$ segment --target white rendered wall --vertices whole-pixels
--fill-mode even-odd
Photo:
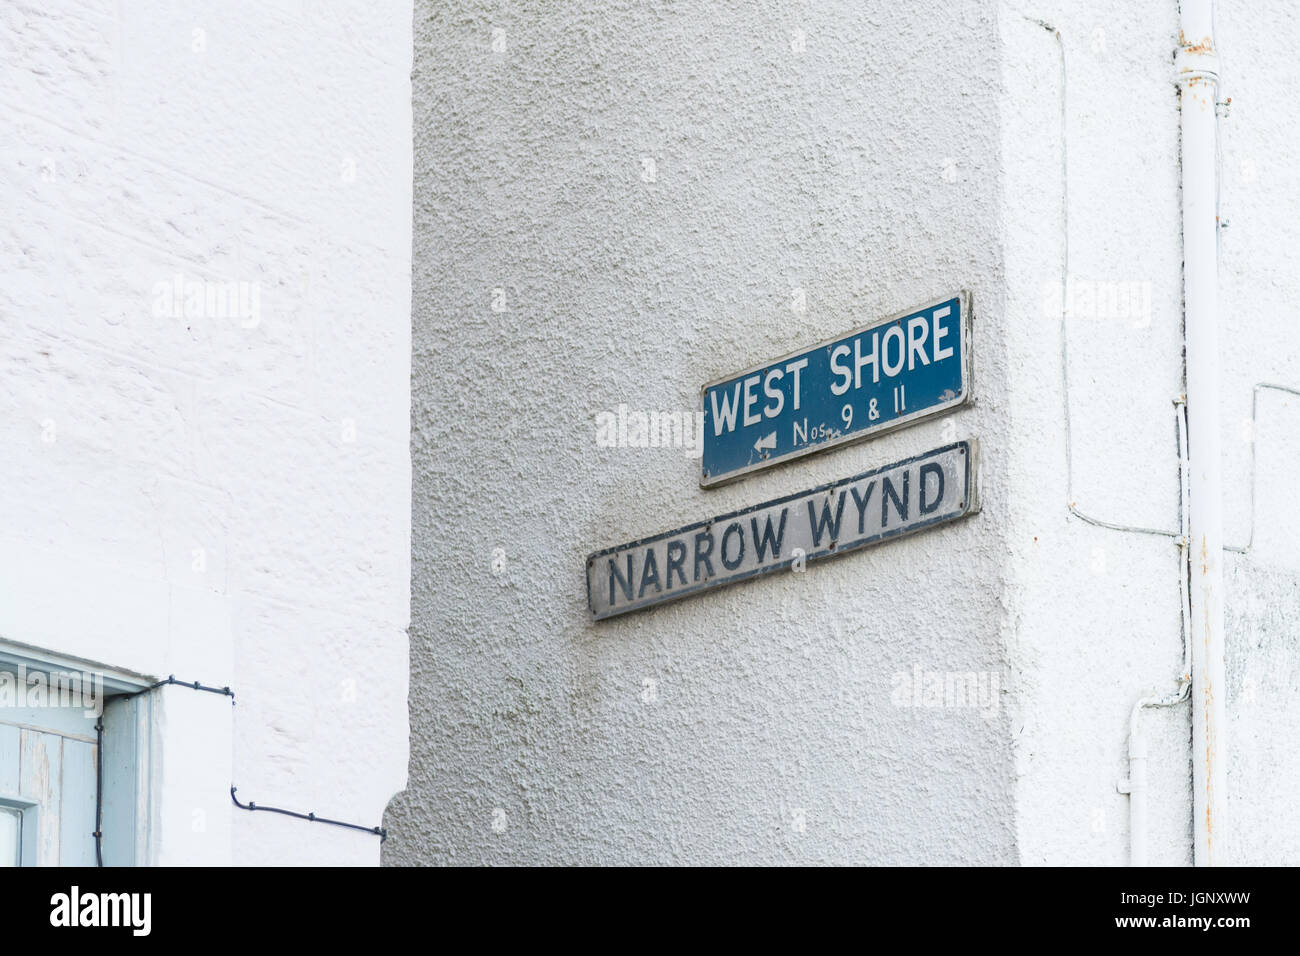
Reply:
[[[998,177],[997,24],[989,4],[583,4],[575,7],[423,2],[417,5],[415,87],[416,210],[413,416],[414,522],[411,788],[390,808],[387,860],[396,863],[1007,861],[1015,860],[1007,562],[1009,427]],[[679,448],[597,447],[596,415],[617,408],[694,412],[702,383],[964,287],[974,292],[976,404],[950,416],[706,492],[697,487],[699,462]],[[593,626],[586,605],[583,564],[589,552],[812,486],[972,435],[985,443],[984,512],[949,529]],[[999,680],[988,711],[895,706],[895,679],[917,667]]]
[[[1098,528],[1068,514],[1067,502],[1101,521],[1177,532],[1179,492],[1174,398],[1182,393],[1181,266],[1177,102],[1170,64],[1178,12],[1172,3],[1158,11],[1113,3],[1095,12],[1057,3],[1027,12],[1058,27],[1062,40],[1009,5],[1001,6],[1002,70],[1008,106],[1003,112],[1004,212],[1008,308],[1004,333],[1016,357],[1013,390],[1016,488],[1011,530],[1021,718],[1017,726],[1017,837],[1020,859],[1028,864],[1126,864],[1128,799],[1115,788],[1127,771],[1126,736],[1130,707],[1140,695],[1173,691],[1182,660],[1178,551],[1172,538]],[[1150,862],[1190,863],[1191,817],[1189,704],[1166,711],[1149,711],[1142,717],[1150,742]],[[1068,268],[1078,288],[1100,292],[1107,284],[1136,283],[1149,291],[1150,307],[1126,313],[1077,301],[1068,325],[1072,494],[1067,494],[1061,314],[1045,290],[1062,288],[1067,237],[1061,202],[1068,186]],[[1062,129],[1062,46],[1065,58],[1066,119]]]
[[[153,841],[155,862],[374,864],[380,857],[377,837],[232,809],[228,791],[233,777],[243,799],[374,825],[405,780],[409,529],[410,4],[341,0],[221,3],[44,1],[8,4],[0,16],[0,97],[6,116],[0,180],[5,216],[0,232],[0,434],[0,638],[145,674],[233,686],[239,702],[179,689],[164,689]],[[246,312],[167,310],[158,290],[175,279],[247,283]]]
[[[1253,429],[1249,426],[1253,386],[1261,380],[1300,389],[1300,326],[1296,306],[1300,292],[1300,275],[1293,252],[1300,237],[1300,185],[1290,158],[1300,137],[1300,106],[1291,94],[1300,80],[1300,68],[1292,54],[1300,33],[1293,6],[1278,2],[1250,3],[1232,0],[1221,4],[1218,26],[1232,108],[1223,128],[1222,217],[1230,223],[1221,238],[1221,305],[1224,364],[1225,534],[1230,545],[1244,545],[1255,531],[1249,556],[1231,556],[1226,564],[1230,849],[1235,862],[1289,866],[1300,862],[1300,814],[1295,797],[1300,771],[1300,613],[1300,510],[1296,501],[1296,475],[1300,473],[1300,396],[1261,389]],[[1250,497],[1252,440],[1256,459],[1253,505]]]
[[[1017,491],[1011,531],[1023,715],[1017,742],[1017,842],[1025,863],[1126,863],[1128,802],[1113,786],[1124,774],[1128,709],[1141,694],[1173,691],[1182,660],[1176,549],[1167,538],[1096,528],[1066,516],[1059,322],[1045,313],[1040,289],[1060,277],[1066,236],[1061,213],[1062,141],[1068,154],[1069,272],[1084,283],[1147,283],[1151,291],[1148,315],[1084,314],[1069,321],[1074,503],[1081,511],[1114,523],[1173,530],[1178,526],[1177,440],[1173,406],[1183,382],[1178,112],[1169,58],[1178,41],[1177,5],[1037,3],[1020,9],[1059,28],[1064,46],[1068,111],[1063,140],[1060,117],[1061,53],[1054,36],[1007,4],[1002,7],[1004,215],[1008,303],[1006,333],[1013,356]],[[1264,390],[1251,427],[1252,387],[1260,380],[1300,388],[1300,339],[1292,307],[1300,282],[1291,259],[1300,190],[1282,155],[1296,143],[1300,111],[1286,91],[1299,79],[1289,50],[1300,31],[1285,4],[1246,4],[1218,3],[1220,65],[1232,111],[1221,123],[1222,164],[1221,305],[1225,539],[1243,547],[1251,534],[1251,442],[1259,455],[1254,498],[1255,541],[1250,553],[1226,558],[1229,858],[1244,865],[1300,862],[1300,816],[1290,795],[1300,777],[1293,741],[1300,726],[1300,689],[1297,512],[1291,478],[1300,466],[1300,398]],[[1149,857],[1152,864],[1191,863],[1190,713],[1184,705],[1143,716],[1149,742]]]

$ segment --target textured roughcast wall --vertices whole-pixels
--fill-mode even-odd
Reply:
[[[1149,283],[1150,310],[1099,309],[1078,297],[1068,333],[1074,502],[1081,511],[1110,522],[1174,531],[1178,526],[1177,432],[1171,400],[1183,390],[1178,104],[1170,63],[1178,32],[1177,5],[1046,3],[1002,6],[1007,310],[1016,488],[1011,528],[1017,684],[1023,695],[1022,723],[1017,726],[1017,841],[1024,862],[1114,864],[1128,861],[1128,800],[1114,786],[1125,774],[1128,711],[1139,695],[1172,690],[1182,661],[1177,550],[1165,537],[1107,530],[1067,517],[1060,314],[1045,304],[1044,288],[1060,284],[1067,233],[1070,271],[1081,296],[1118,283]],[[1300,192],[1278,147],[1294,141],[1300,112],[1288,91],[1298,79],[1289,52],[1298,31],[1285,4],[1220,4],[1218,44],[1232,113],[1223,124],[1223,217],[1221,293],[1225,533],[1229,544],[1245,545],[1251,531],[1251,435],[1259,455],[1253,552],[1226,558],[1230,858],[1243,863],[1300,863],[1300,817],[1290,796],[1300,773],[1293,740],[1300,729],[1297,582],[1300,532],[1289,475],[1300,469],[1300,398],[1262,391],[1258,423],[1250,426],[1252,385],[1265,380],[1300,388],[1300,339],[1292,309],[1300,283],[1283,250],[1294,247]],[[1191,863],[1190,712],[1184,705],[1143,716],[1149,739],[1149,854],[1152,864]],[[1068,234],[1061,216],[1063,163],[1068,155]],[[1025,17],[1021,12],[1059,27],[1062,41]],[[1069,104],[1062,129],[1061,92]]]
[[[997,10],[991,3],[655,4],[520,5],[418,2],[415,19],[414,526],[410,788],[390,806],[386,862],[1002,862],[1014,860],[1012,708],[1006,653],[1009,407],[999,237]],[[977,404],[948,418],[795,463],[709,493],[697,488],[698,462],[679,448],[598,448],[594,420],[605,409],[696,410],[701,383],[965,286],[974,292]],[[583,569],[588,552],[864,470],[962,436],[984,442],[984,513],[954,527],[596,626],[588,620]],[[895,675],[923,671],[981,673],[1000,688],[990,711],[895,706]]]
[[[159,862],[375,863],[380,842],[372,836],[230,810],[231,772],[243,798],[374,824],[405,779],[409,528],[410,5],[350,0],[90,3],[42,0],[8,3],[0,13],[0,98],[7,120],[0,166],[0,252],[5,274],[0,296],[0,638],[140,672],[235,687],[237,711],[220,697],[164,689],[154,858]],[[216,307],[171,313],[155,288],[176,278],[245,285],[245,312],[229,317]]]

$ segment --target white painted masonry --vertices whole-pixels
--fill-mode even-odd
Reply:
[[[410,3],[337,0],[232,3],[43,1],[8,3],[0,14],[0,99],[4,107],[0,311],[0,640],[151,677],[168,676],[236,689],[237,701],[175,688],[159,690],[146,863],[377,864],[378,837],[232,808],[231,781],[243,799],[376,826],[406,777],[409,574]]]
[[[1173,690],[1182,658],[1177,549],[1171,537],[1104,528],[1072,515],[1175,533],[1180,519],[1174,402],[1183,387],[1176,4],[1040,2],[516,5],[416,3],[412,647],[411,787],[390,808],[388,863],[1126,863],[1128,856],[1125,737],[1135,699]],[[1227,542],[1250,551],[1226,555],[1229,861],[1251,864],[1300,862],[1300,754],[1300,519],[1292,477],[1300,471],[1300,397],[1259,383],[1300,389],[1299,274],[1290,261],[1300,224],[1300,190],[1288,159],[1300,134],[1296,21],[1286,4],[1224,0],[1216,22],[1228,117],[1221,122],[1221,411]],[[952,415],[703,492],[691,450],[596,441],[597,416],[611,408],[695,412],[700,384],[962,287],[973,291],[976,403]],[[966,437],[981,441],[983,512],[968,521],[854,555],[593,625],[587,612],[582,565],[589,552],[831,481]],[[1192,862],[1190,707],[1147,712],[1149,862]],[[1062,374],[1062,284],[1070,302],[1067,395]],[[947,693],[975,674],[976,700]]]

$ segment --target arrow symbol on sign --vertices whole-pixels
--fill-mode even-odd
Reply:
[[[759,438],[755,443],[754,447],[756,451],[761,452],[766,449],[775,450],[777,441],[777,434],[775,430],[767,436]]]

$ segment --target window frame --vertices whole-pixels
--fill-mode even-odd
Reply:
[[[18,864],[19,868],[36,866],[39,807],[35,802],[27,799],[0,793],[0,809],[17,811],[19,815]]]
[[[135,697],[158,682],[153,677],[51,652],[0,638],[0,669],[25,668],[27,672],[92,672],[103,677],[103,740],[96,750],[101,773],[97,798],[101,806],[102,866],[139,866],[152,858],[154,850],[151,827],[154,773],[153,759],[157,717],[152,696]],[[0,793],[0,805],[22,810],[22,859],[36,860],[38,831],[38,806],[27,799]]]

